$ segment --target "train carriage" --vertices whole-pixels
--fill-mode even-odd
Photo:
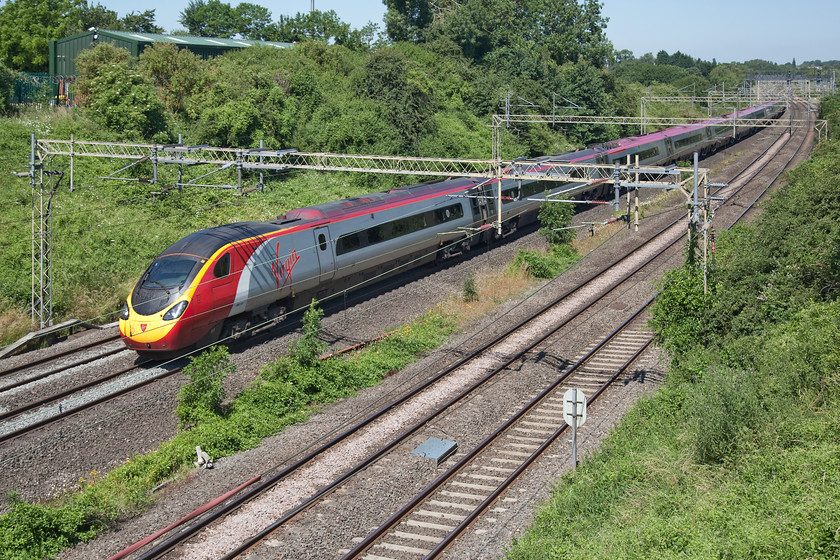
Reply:
[[[120,315],[120,331],[126,346],[141,353],[161,355],[186,351],[279,319],[292,309],[308,302],[307,297],[324,297],[409,268],[458,256],[495,232],[489,226],[496,219],[498,190],[501,186],[503,237],[536,220],[542,193],[594,195],[589,184],[509,179],[483,181],[466,178],[451,178],[294,210],[270,222],[238,222],[196,232],[172,244],[151,264],[130,293]],[[584,150],[540,158],[520,164],[536,169],[548,163],[612,163],[638,159],[641,164],[671,163],[696,151],[711,151],[752,132],[751,126],[737,129],[721,124],[725,116],[692,125],[668,129],[641,136],[630,137]],[[761,119],[779,116],[783,107],[773,102],[739,111],[741,118]]]

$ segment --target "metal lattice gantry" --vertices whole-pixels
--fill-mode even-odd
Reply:
[[[38,139],[32,134],[30,177],[33,193],[32,239],[32,299],[33,321],[37,319],[42,328],[51,324],[52,307],[51,226],[51,203],[57,184],[51,180],[48,195],[43,176],[52,172],[44,170],[44,163],[58,157],[69,157],[71,173],[70,188],[73,188],[73,168],[77,158],[90,157],[112,159],[121,162],[120,167],[105,179],[159,183],[158,166],[163,165],[177,165],[179,178],[175,186],[202,186],[236,188],[243,193],[243,169],[253,172],[303,170],[344,171],[447,177],[471,177],[488,179],[558,181],[567,183],[561,191],[569,196],[608,184],[614,185],[614,204],[618,211],[620,189],[656,188],[682,189],[690,200],[688,184],[707,184],[708,171],[704,169],[689,172],[671,167],[637,166],[628,161],[626,165],[581,164],[559,161],[552,162],[528,160],[429,158],[299,152],[292,150],[225,148],[176,144],[169,145]],[[238,185],[201,185],[195,181],[224,169],[236,169]],[[121,171],[143,163],[151,163],[153,170],[152,177],[144,179],[120,176]],[[209,165],[212,170],[189,180],[183,180],[182,168]],[[496,181],[495,193],[498,214],[493,226],[501,231],[501,181]],[[494,129],[494,148],[498,130],[497,125]]]
[[[448,176],[559,181],[581,184],[583,190],[596,183],[615,182],[626,185],[673,187],[675,183],[672,177],[681,174],[670,167],[647,166],[642,170],[628,162],[624,165],[618,165],[527,160],[431,158],[301,152],[294,150],[223,148],[203,146],[139,144],[37,139],[34,147],[39,159],[58,156],[107,158],[132,160],[129,165],[121,167],[118,172],[138,163],[150,162],[155,168],[152,177],[142,181],[152,183],[159,181],[156,169],[158,165],[196,166],[201,165],[214,166],[218,169],[237,169],[255,171],[285,171],[294,169],[329,171],[345,171],[444,177]],[[123,180],[139,180],[117,176],[116,172],[105,178]],[[182,186],[195,186],[190,182],[182,182]]]
[[[18,175],[29,177],[32,191],[31,256],[31,320],[42,329],[52,325],[53,306],[52,299],[52,201],[63,175],[62,171],[53,170],[51,165],[45,170],[45,161],[36,159],[35,144],[33,133],[29,171]]]
[[[640,117],[618,116],[570,115],[515,114],[505,115],[493,115],[492,129],[493,129],[492,151],[494,159],[501,159],[501,130],[506,126],[512,124],[580,124],[625,125],[638,126],[643,133],[649,128],[661,128],[690,125],[705,122],[710,118],[670,117],[653,117],[645,115]],[[745,118],[737,116],[731,117],[710,117],[717,120],[715,126],[733,127],[733,132],[742,127],[757,127],[786,129],[816,127],[820,135],[820,140],[825,137],[823,133],[827,128],[827,121],[800,119]]]

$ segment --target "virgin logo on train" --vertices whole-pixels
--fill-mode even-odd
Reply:
[[[276,252],[277,256],[274,262],[272,262],[271,269],[276,281],[277,289],[281,288],[291,281],[291,273],[300,258],[297,253],[296,249],[292,250],[282,263],[280,261],[280,244],[278,243],[276,247]]]

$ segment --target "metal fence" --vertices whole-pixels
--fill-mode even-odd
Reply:
[[[65,106],[74,106],[74,95],[72,86],[76,78],[72,76],[51,76],[46,73],[21,73],[11,93],[10,105],[30,105],[39,104]]]

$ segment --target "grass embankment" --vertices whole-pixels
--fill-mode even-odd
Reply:
[[[701,275],[687,266],[671,273],[655,309],[654,324],[673,360],[663,389],[636,405],[598,451],[560,481],[548,503],[539,511],[534,526],[513,545],[508,558],[835,558],[840,556],[840,381],[840,146],[836,140],[823,145],[811,159],[789,175],[789,184],[765,205],[763,214],[752,227],[740,227],[719,237],[714,292],[703,295]],[[823,103],[824,114],[835,123],[840,103],[836,97]]]

